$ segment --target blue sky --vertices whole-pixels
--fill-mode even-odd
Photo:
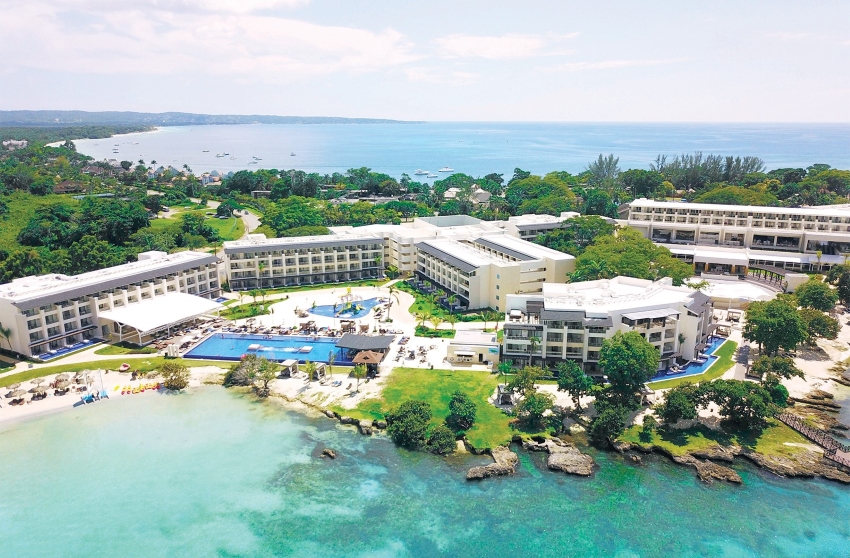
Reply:
[[[644,1],[507,1],[185,0],[0,0],[0,109],[51,109],[177,111],[215,113],[348,116],[432,120],[576,121],[765,121],[850,122],[850,2]]]

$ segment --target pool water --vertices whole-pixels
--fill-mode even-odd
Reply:
[[[708,346],[702,353],[709,355],[705,362],[700,364],[693,362],[681,368],[680,372],[675,374],[667,375],[666,371],[662,371],[654,377],[654,380],[673,378],[678,378],[695,375],[702,374],[712,366],[718,357],[712,355],[726,340],[726,338],[713,336],[709,338]]]
[[[307,336],[276,336],[216,333],[185,354],[187,358],[202,358],[228,360],[240,360],[244,354],[253,353],[270,360],[279,361],[294,359],[304,362],[308,360],[312,362],[327,362],[329,353],[332,352],[336,354],[335,362],[346,362],[344,355],[336,346],[337,339]],[[260,345],[259,349],[248,349],[252,345]]]
[[[344,319],[359,319],[367,316],[374,307],[381,303],[381,299],[376,298],[357,301],[352,301],[352,305],[359,308],[355,312],[353,308],[346,308],[347,303],[341,303],[337,304],[336,308],[332,305],[320,305],[310,308],[308,311],[313,314],[325,317]]]

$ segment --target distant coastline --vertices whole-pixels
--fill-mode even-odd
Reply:
[[[53,110],[9,110],[0,112],[0,127],[53,127],[76,126],[148,126],[234,125],[241,124],[407,124],[424,123],[420,121],[406,121],[389,119],[310,116],[246,115],[217,115],[177,112],[149,113],[126,111],[101,111],[97,112]]]

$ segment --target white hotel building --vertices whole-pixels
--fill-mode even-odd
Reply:
[[[459,305],[468,309],[485,308],[504,309],[504,296],[509,293],[540,293],[544,282],[561,282],[574,267],[574,257],[518,238],[525,229],[537,234],[557,228],[561,222],[575,214],[564,214],[560,217],[529,215],[504,221],[486,222],[467,216],[446,216],[415,219],[411,222],[399,225],[381,224],[358,227],[334,227],[331,235],[267,239],[262,235],[250,235],[247,239],[224,243],[226,276],[231,288],[237,290],[350,281],[381,277],[386,266],[393,265],[403,274],[426,280],[458,298]]]
[[[544,284],[542,293],[535,295],[507,295],[507,316],[504,328],[502,360],[512,360],[515,364],[544,363],[551,366],[568,359],[583,363],[586,373],[600,373],[598,362],[603,341],[618,332],[637,331],[659,350],[662,370],[677,360],[686,361],[696,359],[713,330],[711,300],[707,295],[686,287],[674,287],[670,279],[652,281],[627,277],[567,284]],[[532,338],[539,340],[532,354]]]
[[[2,340],[3,347],[28,357],[49,356],[51,352],[91,339],[127,340],[136,343],[147,343],[155,333],[221,307],[210,300],[220,296],[219,261],[215,255],[186,251],[172,254],[149,252],[139,254],[138,261],[74,276],[55,274],[25,277],[0,286],[0,323],[12,330],[8,345]]]
[[[844,254],[850,254],[850,206],[825,206],[797,208],[686,203],[637,199],[621,208],[619,223],[641,231],[647,238],[670,249],[675,256],[695,265],[697,273],[727,273],[731,275],[746,275],[750,268],[772,269],[806,272],[824,270],[844,262]]]

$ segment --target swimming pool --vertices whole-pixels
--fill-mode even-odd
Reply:
[[[653,377],[653,381],[665,379],[686,377],[701,374],[710,368],[718,358],[712,354],[727,340],[722,337],[713,336],[709,338],[708,346],[702,353],[709,355],[704,363],[700,363],[692,362],[682,368],[679,373],[668,375],[666,370],[660,372]]]
[[[185,354],[186,358],[199,358],[240,361],[242,355],[250,353],[276,361],[295,359],[300,361],[327,362],[329,353],[333,352],[336,356],[335,362],[340,363],[347,362],[343,352],[336,348],[336,339],[308,336],[275,336],[240,334],[216,333]]]
[[[308,312],[317,315],[326,317],[344,319],[359,319],[368,315],[373,307],[381,303],[381,299],[377,298],[349,302],[347,303],[338,303],[335,308],[334,305],[319,305],[308,309]]]

